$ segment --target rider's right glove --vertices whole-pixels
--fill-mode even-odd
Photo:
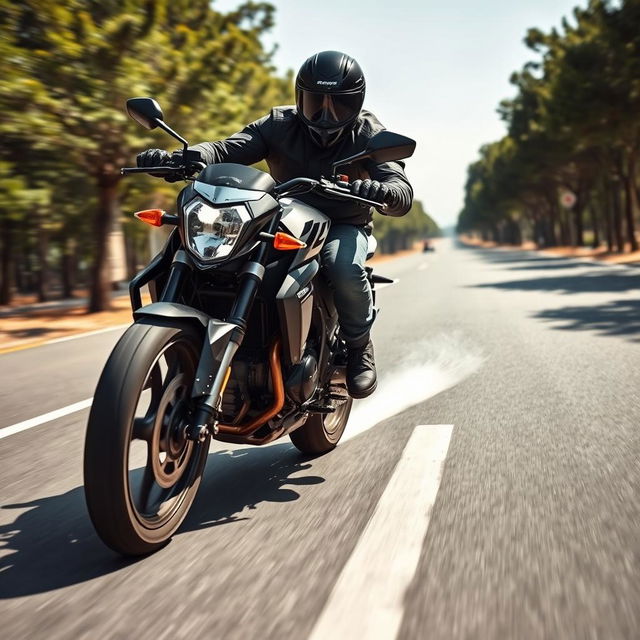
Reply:
[[[367,179],[363,180],[355,180],[350,186],[351,193],[360,197],[378,202],[389,207],[393,207],[397,206],[398,200],[398,195],[395,189],[390,185],[374,180]],[[377,208],[382,214],[386,213],[385,208]]]
[[[171,154],[165,150],[157,149],[149,149],[137,155],[137,167],[156,167],[165,166],[171,164]]]

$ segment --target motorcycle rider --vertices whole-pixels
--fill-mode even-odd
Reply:
[[[361,67],[352,57],[338,51],[325,51],[307,58],[298,72],[295,85],[296,105],[274,107],[270,113],[225,140],[202,143],[189,148],[199,150],[205,163],[234,163],[250,165],[265,159],[275,180],[281,182],[300,176],[318,178],[331,175],[333,162],[364,150],[369,139],[384,128],[372,113],[362,109],[365,93],[365,80]],[[364,267],[367,251],[372,209],[352,201],[330,200],[311,193],[297,196],[300,200],[323,211],[333,221],[321,255],[322,267],[332,286],[343,339],[347,346],[347,387],[352,398],[363,398],[373,393],[377,384],[373,347],[369,332],[374,320],[372,293]],[[351,194],[382,203],[376,209],[384,215],[401,216],[408,212],[412,204],[413,192],[404,172],[404,162],[376,164],[369,159],[348,166]],[[137,162],[140,167],[159,166],[176,162],[180,152],[169,153],[158,149],[150,149],[138,155]]]

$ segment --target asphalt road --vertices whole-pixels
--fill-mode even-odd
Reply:
[[[639,638],[640,629],[640,271],[518,252],[461,248],[443,240],[435,253],[416,255],[380,265],[379,271],[400,280],[378,294],[382,311],[374,329],[381,384],[373,399],[359,403],[346,441],[328,455],[311,460],[301,457],[286,439],[262,449],[212,446],[203,484],[191,514],[168,548],[135,563],[115,557],[95,536],[84,506],[81,467],[86,409],[0,439],[0,633],[3,638],[145,638],[305,639],[316,629],[321,615],[331,615],[331,593],[363,542],[365,529],[376,529],[379,505],[414,497],[416,486],[391,482],[417,425],[454,425],[426,535],[420,537],[408,584],[401,589],[398,639],[517,638]],[[101,366],[119,334],[112,332],[0,355],[0,429],[91,397]],[[390,548],[419,522],[418,514],[387,521],[373,565],[385,560],[385,539]],[[378,578],[363,587],[385,591]],[[382,626],[374,637],[393,638]]]

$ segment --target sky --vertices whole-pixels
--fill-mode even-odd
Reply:
[[[319,51],[333,49],[346,52],[358,60],[365,74],[367,90],[364,106],[375,114],[388,129],[417,139],[415,156],[407,160],[406,170],[417,197],[441,227],[454,225],[463,203],[467,166],[476,159],[481,145],[498,139],[505,134],[505,128],[496,111],[499,101],[514,95],[514,87],[509,84],[509,75],[537,56],[522,43],[527,29],[560,27],[563,16],[570,17],[574,5],[585,6],[586,0],[391,0],[378,3],[360,0],[270,0],[276,8],[275,26],[265,43],[279,45],[274,61],[279,71],[297,70],[306,58]],[[226,11],[238,6],[239,0],[213,0],[215,9]]]

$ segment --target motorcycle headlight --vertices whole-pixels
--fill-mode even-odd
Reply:
[[[211,261],[229,256],[241,232],[243,225],[252,219],[244,205],[220,207],[214,207],[198,198],[188,205],[185,210],[185,220],[186,238],[190,249],[204,261]]]

